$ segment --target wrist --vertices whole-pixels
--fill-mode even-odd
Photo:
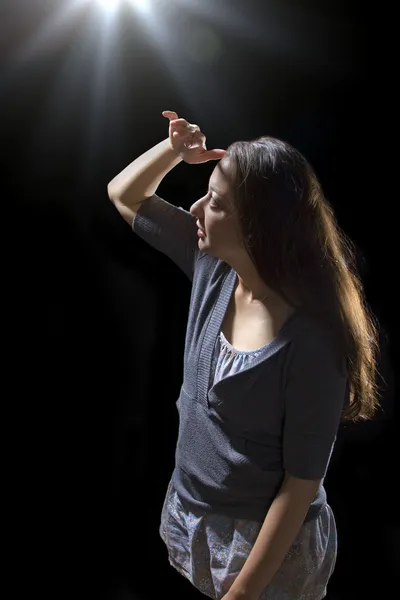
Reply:
[[[240,573],[233,583],[229,591],[229,600],[259,600],[260,594],[251,584],[252,583],[242,579],[241,575]]]
[[[254,594],[250,593],[250,591],[243,587],[239,585],[235,586],[235,582],[231,587],[226,597],[226,600],[259,600],[259,596],[255,596]],[[225,597],[222,599],[225,600]]]
[[[173,158],[177,160],[183,160],[180,155],[180,154],[173,146],[170,138],[168,138],[165,140],[167,149],[169,150],[172,157]]]

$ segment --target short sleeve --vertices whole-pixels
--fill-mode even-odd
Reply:
[[[348,392],[347,379],[340,371],[333,341],[326,333],[312,333],[294,342],[289,360],[285,390],[285,413],[283,435],[283,463],[285,471],[292,476],[305,479],[321,479],[325,477],[339,426],[342,411],[346,403],[346,396]]]
[[[143,202],[136,214],[132,224],[132,230],[147,243],[170,258],[187,276],[191,281],[193,280],[194,266],[199,255],[197,229],[194,217],[187,211],[180,207],[176,207],[154,194]]]

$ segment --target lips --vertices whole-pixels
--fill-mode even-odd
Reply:
[[[200,226],[197,222],[196,224],[197,228],[202,232],[205,234],[206,234],[203,228],[201,227]]]

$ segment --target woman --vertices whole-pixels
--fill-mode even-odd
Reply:
[[[206,150],[205,134],[172,111],[162,113],[169,121],[169,138],[141,156],[108,184],[109,197],[136,234],[172,259],[193,282],[184,354],[184,379],[178,401],[179,427],[175,466],[163,506],[160,533],[168,549],[169,562],[199,590],[211,598],[229,600],[318,600],[323,598],[335,564],[337,548],[335,521],[323,485],[340,420],[371,419],[378,405],[376,375],[377,329],[365,302],[362,287],[355,268],[351,246],[339,228],[312,169],[302,155],[288,144],[269,137],[234,143],[226,150]],[[163,177],[182,160],[190,164],[219,160],[210,178],[208,191],[187,212],[168,203],[155,194]]]

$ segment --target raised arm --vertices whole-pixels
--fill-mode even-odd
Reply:
[[[220,159],[225,155],[225,150],[206,150],[205,137],[197,125],[192,125],[184,119],[180,119],[176,113],[171,111],[163,111],[163,116],[169,120],[169,137],[141,155],[130,164],[109,183],[107,187],[109,197],[125,220],[131,224],[138,209],[145,199],[154,195],[165,175],[183,160],[191,165]]]

